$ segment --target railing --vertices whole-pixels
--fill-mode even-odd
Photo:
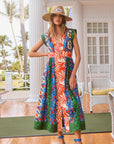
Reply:
[[[29,89],[30,87],[30,76],[29,78],[30,74],[28,73],[23,73],[19,74],[19,76],[13,73],[12,75],[12,79],[13,79],[14,75],[16,79],[13,80],[13,84],[12,88],[15,89]]]
[[[14,72],[9,71],[5,71],[5,73],[4,74],[0,74],[0,91],[1,89],[5,90],[3,89],[7,90],[20,89],[26,90],[24,89],[30,89],[30,74],[28,73],[23,73],[19,74]]]
[[[0,74],[0,90],[5,89],[5,74]],[[3,79],[4,79],[4,80],[3,81]]]

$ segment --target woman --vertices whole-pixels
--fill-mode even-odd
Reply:
[[[78,92],[78,86],[76,78],[76,73],[81,59],[79,47],[76,34],[76,29],[70,29],[66,27],[66,21],[71,21],[72,19],[64,14],[64,10],[62,6],[53,6],[50,13],[43,15],[43,20],[48,21],[50,25],[47,33],[43,34],[42,34],[40,39],[32,48],[29,53],[29,56],[32,57],[48,56],[48,61],[46,65],[45,70],[42,77],[42,83],[40,92],[38,102],[37,108],[34,120],[34,128],[37,129],[45,129],[51,132],[58,132],[58,137],[60,144],[64,144],[64,137],[62,133],[62,124],[64,124],[65,132],[69,132],[74,131],[75,135],[75,139],[74,140],[76,144],[81,144],[81,130],[85,130],[85,121],[83,112]],[[42,53],[36,52],[44,43],[48,48],[49,53]],[[73,47],[76,55],[75,65],[72,58],[72,53]]]

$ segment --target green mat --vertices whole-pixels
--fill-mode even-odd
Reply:
[[[51,133],[45,130],[36,130],[33,128],[34,116],[27,116],[25,117],[14,117],[4,118],[0,118],[0,138],[5,138],[18,137],[22,137],[39,136],[56,135],[58,134],[56,133]],[[92,114],[85,114],[86,128],[87,129],[80,132],[82,133],[87,133],[104,132],[111,132],[111,114],[109,113],[94,113]],[[73,134],[73,132],[71,133],[63,133],[66,134]]]

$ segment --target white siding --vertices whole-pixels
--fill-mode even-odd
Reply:
[[[86,18],[93,18],[91,19],[98,18],[96,19],[101,18],[99,19],[108,18],[114,18],[114,5],[92,5],[94,6],[90,5],[88,6],[84,6],[83,9],[83,16],[84,20]]]

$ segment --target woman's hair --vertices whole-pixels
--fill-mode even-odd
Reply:
[[[55,32],[56,34],[56,29],[55,31],[56,26],[53,22],[53,19],[56,14],[52,14],[50,17],[49,23],[48,36],[51,34],[53,37],[54,35]],[[62,15],[62,19],[61,28],[61,34],[64,35],[65,34],[67,29],[66,24],[65,16]]]

